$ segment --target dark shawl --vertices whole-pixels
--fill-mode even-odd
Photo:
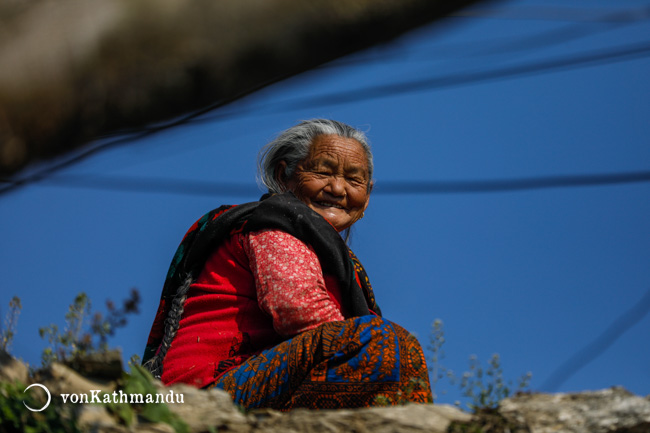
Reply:
[[[291,192],[269,196],[265,195],[260,201],[237,205],[225,205],[211,211],[198,220],[188,231],[178,248],[172,260],[164,285],[158,310],[149,337],[142,362],[146,363],[157,351],[163,338],[165,322],[172,302],[178,290],[188,277],[194,281],[199,275],[209,257],[221,243],[236,233],[245,233],[268,229],[277,229],[290,234],[313,248],[319,259],[323,272],[336,277],[339,283],[345,308],[354,316],[368,315],[372,312],[381,315],[380,309],[376,304],[372,290],[366,274],[361,264],[332,225],[298,199]]]

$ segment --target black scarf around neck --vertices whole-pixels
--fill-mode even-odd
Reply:
[[[151,331],[143,359],[143,363],[153,356],[161,342],[164,331],[164,324],[171,302],[176,295],[178,289],[188,277],[195,281],[209,257],[221,243],[236,233],[247,233],[267,229],[281,230],[299,239],[314,249],[324,272],[337,278],[342,294],[344,307],[354,316],[369,315],[371,311],[380,315],[380,310],[375,301],[371,286],[361,264],[332,225],[302,202],[291,192],[281,194],[265,195],[260,201],[237,205],[224,205],[206,214],[189,229],[178,248],[173,258],[164,284],[159,307]]]

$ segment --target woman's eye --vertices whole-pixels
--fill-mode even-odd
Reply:
[[[356,185],[361,185],[365,183],[365,179],[364,179],[360,177],[348,177],[347,180],[350,183]]]

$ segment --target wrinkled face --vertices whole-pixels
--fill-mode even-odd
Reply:
[[[340,232],[349,227],[361,218],[369,202],[369,177],[367,156],[361,144],[354,139],[346,138],[336,135],[320,135],[314,140],[311,146],[309,155],[305,160],[298,164],[293,175],[286,183],[287,188],[312,209],[329,221]],[[281,162],[281,173],[286,165]]]

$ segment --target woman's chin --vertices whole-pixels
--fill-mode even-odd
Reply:
[[[351,218],[343,210],[334,208],[311,207],[315,211],[329,222],[339,232],[343,230],[349,226],[349,222],[348,222]]]

